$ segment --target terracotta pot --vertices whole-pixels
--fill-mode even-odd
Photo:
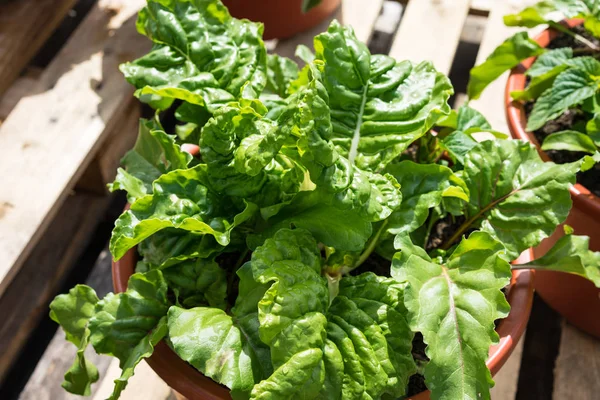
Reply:
[[[178,395],[178,399],[203,400],[232,399],[227,388],[206,377],[186,362],[181,359],[162,340],[156,347],[152,356],[146,360],[150,366]],[[507,295],[508,300],[511,305],[511,311],[508,317],[500,322],[497,331],[500,337],[499,344],[490,348],[490,354],[487,364],[493,375],[501,368],[512,352],[526,327],[531,309],[533,298],[533,273],[528,270],[514,271]],[[134,273],[137,255],[136,250],[132,248],[121,260],[112,263],[113,285],[116,293],[122,292],[126,290],[129,277]],[[529,249],[516,261],[523,263],[532,260],[533,254]],[[429,392],[423,392],[412,398],[412,400],[424,400],[429,399]]]
[[[590,334],[600,338],[600,319],[596,317],[600,314],[600,291],[590,282],[582,278],[563,273],[543,271],[536,271],[535,289],[548,305],[565,317],[571,324]],[[573,207],[565,223],[574,228],[576,234],[590,236],[590,248],[596,251],[600,250],[600,199],[580,184],[576,184],[570,190]],[[506,115],[509,128],[513,138],[527,140],[535,144],[543,160],[550,161],[548,155],[540,149],[540,145],[534,134],[525,131],[526,119],[523,103],[511,100],[510,92],[524,89],[526,82],[525,72],[536,59],[531,58],[524,61],[512,70],[508,80],[505,92]],[[543,241],[535,250],[536,256],[542,256],[563,234],[563,228],[559,227],[551,237]],[[556,30],[547,29],[534,39],[544,48],[560,33]],[[573,19],[563,22],[566,26],[571,27],[581,24],[583,20]]]
[[[339,7],[341,0],[322,0],[320,4],[310,10],[306,13],[302,13],[301,7],[303,0],[223,0],[223,2],[228,8],[232,16],[239,18],[245,18],[257,22],[262,22],[264,25],[264,39],[270,39],[277,38],[281,39],[290,37],[298,33],[306,30],[318,24],[329,16]]]

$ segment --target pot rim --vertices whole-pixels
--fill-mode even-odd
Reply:
[[[531,310],[533,299],[533,271],[529,270],[513,270],[507,296],[507,300],[511,306],[511,310],[508,316],[500,322],[497,331],[500,338],[499,343],[490,347],[489,357],[486,363],[493,375],[502,367],[513,351],[525,330]],[[154,354],[145,360],[155,372],[173,389],[189,399],[217,400],[230,399],[229,389],[207,377],[179,357],[165,342],[162,341],[155,346]],[[115,294],[126,290],[129,277],[134,273],[137,256],[136,249],[132,248],[120,260],[112,262],[112,275]],[[534,259],[533,250],[528,249],[514,262],[519,263],[525,263]],[[429,392],[425,391],[414,396],[409,400],[424,400],[429,398]]]
[[[505,109],[507,122],[510,132],[514,138],[525,140],[530,142],[535,145],[541,157],[544,161],[551,161],[548,155],[540,148],[540,144],[533,133],[525,131],[526,121],[526,117],[523,103],[518,101],[513,101],[510,95],[511,91],[521,90],[525,89],[526,79],[525,73],[531,66],[537,57],[530,57],[511,70],[505,89]],[[582,185],[577,183],[570,188],[571,196],[573,200],[573,207],[580,209],[586,213],[593,215],[595,219],[600,219],[600,198],[592,193]],[[560,32],[552,28],[548,28],[534,38],[537,43],[544,48],[548,46],[551,41],[558,36]],[[561,22],[565,27],[571,28],[583,23],[583,19],[569,19]]]

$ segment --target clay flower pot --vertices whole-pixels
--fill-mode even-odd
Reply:
[[[231,399],[228,389],[205,376],[178,356],[165,342],[161,341],[155,348],[153,355],[146,360],[152,369],[173,389],[178,393],[178,399],[206,400]],[[497,331],[500,337],[499,344],[490,348],[490,354],[487,364],[493,375],[502,367],[514,349],[527,325],[533,300],[533,273],[528,270],[514,271],[507,294],[508,301],[511,305],[511,310],[509,316],[500,322]],[[126,290],[129,277],[134,273],[137,257],[136,249],[132,249],[126,253],[124,257],[112,264],[113,285],[116,294]],[[518,262],[525,263],[533,259],[533,252],[529,249],[519,257]],[[411,398],[413,400],[429,400],[429,392],[423,392]]]
[[[558,272],[536,271],[535,288],[545,302],[562,315],[572,324],[582,330],[600,338],[600,319],[596,317],[600,314],[600,290],[587,280],[573,275]],[[574,228],[576,234],[590,236],[590,249],[600,251],[600,199],[579,183],[570,188],[573,207],[565,223]],[[512,70],[507,82],[505,93],[505,100],[507,121],[511,133],[514,138],[526,140],[536,145],[541,156],[546,161],[550,160],[547,154],[540,149],[540,144],[533,133],[525,131],[526,121],[526,116],[523,103],[511,100],[510,92],[524,89],[526,82],[525,72],[533,63],[535,59],[531,58],[524,61]],[[559,227],[551,237],[543,241],[535,250],[536,255],[543,255],[563,234],[563,228]],[[547,29],[534,39],[545,48],[560,33],[553,29]],[[563,22],[566,26],[571,27],[581,24],[583,20],[573,19]]]
[[[264,33],[264,39],[270,39],[277,38],[281,39],[290,37],[298,33],[306,30],[318,24],[331,14],[339,7],[341,0],[322,0],[320,4],[310,10],[306,13],[302,13],[301,7],[304,0],[223,0],[231,15],[237,18],[245,18],[257,22],[262,22],[265,28]]]

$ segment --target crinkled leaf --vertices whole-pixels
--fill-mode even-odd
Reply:
[[[152,270],[145,273],[135,273],[129,279],[128,288],[125,292],[117,294],[110,293],[97,303],[95,314],[90,320],[89,327],[91,333],[90,340],[96,352],[113,356],[119,359],[122,372],[121,376],[115,380],[115,386],[110,399],[116,400],[127,384],[127,380],[134,374],[134,369],[141,360],[150,356],[153,352],[154,346],[167,335],[166,317],[168,308],[167,291],[167,284],[159,270]]]
[[[121,68],[127,80],[137,88],[136,96],[152,98],[151,104],[160,109],[168,108],[175,99],[213,109],[238,97],[244,84],[248,82],[257,93],[261,92],[266,83],[266,51],[262,38],[262,26],[247,20],[239,20],[232,18],[220,0],[170,1],[151,1],[139,12],[137,24],[138,31],[147,36],[155,43],[152,51],[134,62],[123,64]]]
[[[254,204],[246,203],[244,210],[240,212],[226,208],[224,204],[207,188],[206,165],[201,164],[196,167],[185,170],[177,170],[163,175],[153,183],[154,193],[139,199],[131,205],[130,209],[122,214],[115,224],[110,243],[110,250],[115,259],[121,258],[125,252],[153,234],[165,228],[177,228],[200,234],[212,235],[218,243],[224,246],[229,243],[231,230],[251,217],[257,209]]]
[[[598,148],[590,136],[580,132],[569,130],[556,132],[549,135],[545,138],[542,146],[542,150],[562,150],[583,152],[593,154],[597,151]]]
[[[332,126],[329,107],[329,97],[321,79],[322,62],[317,61],[304,69],[298,81],[304,82],[302,87],[290,97],[289,106],[281,115],[278,122],[283,132],[290,136],[295,136],[299,138],[296,144],[301,155],[301,161],[309,171],[311,179],[317,187],[332,195],[334,205],[343,210],[354,211],[363,218],[372,221],[384,220],[400,203],[401,195],[397,187],[397,182],[391,177],[362,170],[340,154],[334,145]]]
[[[214,260],[200,258],[195,260],[187,260],[180,263],[162,269],[163,275],[169,287],[176,292],[179,301],[184,307],[189,308],[200,306],[207,306],[218,308],[225,310],[227,306],[226,297],[227,293],[227,275],[225,270],[221,268]]]
[[[573,67],[587,73],[588,74],[596,77],[600,75],[600,62],[595,58],[591,56],[581,56],[577,57],[567,60],[566,62],[569,67]]]
[[[489,55],[485,62],[471,69],[470,74],[470,78],[467,90],[468,97],[472,99],[477,99],[486,87],[505,72],[516,66],[522,61],[530,57],[542,54],[545,50],[536,42],[528,37],[527,32],[520,32],[507,39]]]
[[[175,143],[173,136],[167,135],[155,121],[141,119],[137,139],[133,149],[128,152],[122,160],[124,171],[120,170],[114,182],[109,186],[112,190],[123,189],[127,191],[131,201],[139,198],[148,193],[152,193],[152,183],[163,174],[173,170],[187,168],[192,158],[190,154],[181,150],[180,146]]]
[[[267,61],[268,70],[267,71],[267,84],[265,89],[283,98],[287,97],[289,84],[298,78],[298,73],[299,73],[297,64],[292,60],[288,58],[274,54],[269,54]]]
[[[597,89],[598,83],[587,73],[581,70],[572,68],[560,73],[556,78],[551,88],[547,90],[538,98],[528,119],[526,129],[529,131],[534,131],[540,128],[547,122],[557,117],[563,113],[569,108],[580,103],[593,96]]]
[[[371,56],[365,44],[358,40],[351,29],[343,27],[334,20],[328,30],[315,38],[316,59],[325,61],[323,76],[324,84],[329,94],[329,103],[333,128],[333,141],[339,153],[361,169],[374,171],[382,168],[416,140],[428,131],[440,117],[450,111],[447,101],[453,90],[447,78],[435,70],[430,62],[414,65],[407,61],[397,63],[393,58],[382,55]]]
[[[330,303],[326,280],[320,274],[319,249],[308,232],[300,230],[281,230],[254,253],[251,263],[254,279],[268,288],[259,304],[259,333],[262,341],[269,344],[274,370],[272,375],[255,386],[251,394],[252,399],[273,398],[379,398],[385,394],[397,397],[404,394],[408,378],[416,370],[410,353],[412,336],[404,318],[405,310],[402,303],[402,287],[392,279],[378,277],[371,273],[341,279],[338,296]]]
[[[341,251],[361,251],[372,233],[371,223],[363,218],[355,211],[348,209],[343,209],[333,204],[331,196],[320,191],[316,192],[300,192],[291,203],[280,209],[276,216],[269,219],[269,227],[264,231],[254,237],[250,237],[249,246],[254,248],[280,229],[295,227],[308,230],[320,242]]]
[[[405,304],[408,310],[408,320],[412,330],[421,332],[427,345],[426,354],[430,359],[424,371],[427,386],[432,392],[432,397],[438,399],[490,399],[489,391],[494,382],[486,365],[490,345],[498,342],[494,320],[507,317],[510,307],[501,290],[509,283],[511,275],[510,265],[503,258],[504,246],[485,232],[473,232],[468,239],[463,239],[446,262],[442,265],[431,262],[428,258],[415,253],[403,259],[404,249],[399,241],[401,252],[395,256],[392,266],[392,275],[397,281],[409,283],[405,290]]]
[[[468,153],[465,158],[463,178],[470,193],[470,199],[464,208],[464,214],[468,221],[463,226],[479,227],[503,243],[510,258],[514,259],[525,249],[536,246],[543,239],[551,234],[559,224],[565,220],[571,207],[569,188],[575,181],[575,173],[579,171],[581,162],[559,165],[541,160],[536,149],[532,144],[515,140],[495,140],[482,142]]]
[[[67,340],[73,343],[77,348],[76,357],[72,365],[65,374],[62,387],[70,393],[86,396],[91,394],[91,384],[97,381],[99,377],[97,368],[83,355],[89,341],[90,331],[88,327],[89,322],[95,312],[95,307],[99,300],[94,290],[86,285],[77,285],[66,294],[58,295],[50,305],[50,317],[63,328]]]
[[[294,139],[275,122],[264,117],[267,110],[259,100],[242,100],[238,103],[231,103],[217,111],[212,119],[203,127],[200,146],[203,159],[207,164],[207,176],[211,185],[216,191],[230,196],[243,198],[256,203],[262,207],[273,205],[290,199],[299,189],[305,176],[299,167],[280,151],[285,143],[294,144]]]
[[[164,267],[178,263],[182,261],[197,258],[208,258],[217,254],[223,251],[224,247],[218,244],[214,236],[194,233],[181,229],[167,228],[153,234],[139,243],[137,250],[143,257],[145,261],[151,264]],[[231,241],[229,246],[234,247]]]
[[[430,208],[439,205],[446,190],[452,186],[458,189],[457,193],[447,192],[456,198],[455,194],[468,201],[468,196],[462,188],[466,184],[452,172],[450,168],[435,164],[418,164],[411,161],[402,161],[402,162],[388,166],[387,171],[397,179],[400,185],[403,199],[399,209],[394,212],[388,219],[387,232],[393,235],[412,232],[422,225],[428,217]]]
[[[594,252],[589,249],[589,237],[567,234],[559,239],[549,251],[542,257],[523,265],[536,269],[563,272],[579,275],[593,282],[596,286],[600,288],[600,252]]]

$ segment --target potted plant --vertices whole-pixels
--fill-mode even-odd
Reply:
[[[600,53],[600,46],[597,13],[583,2],[556,2],[539,3],[505,19],[506,25],[530,27],[544,25],[550,26],[534,39],[530,39],[525,32],[518,33],[505,41],[484,63],[472,69],[469,95],[475,99],[486,85],[505,71],[512,68],[506,87],[506,111],[509,127],[513,137],[529,141],[537,146],[543,159],[561,163],[573,161],[589,155],[599,162],[600,131],[597,127],[600,115],[596,113],[598,86],[593,80],[600,65],[596,58]],[[536,290],[550,306],[565,316],[571,323],[600,338],[600,321],[589,317],[600,312],[600,291],[586,280],[553,272],[544,272],[536,275]],[[580,233],[590,236],[590,247],[600,251],[600,163],[578,174],[578,183],[570,189],[574,205],[566,223]],[[537,249],[541,254],[545,253],[562,234],[560,229],[548,240]],[[562,17],[571,18],[560,23],[550,20],[548,14],[557,11]]]
[[[116,400],[143,358],[177,391],[190,399],[396,398],[410,396],[433,399],[489,398],[492,374],[504,363],[524,330],[531,305],[531,268],[564,270],[594,279],[600,274],[585,237],[567,235],[545,256],[533,262],[529,249],[546,237],[566,218],[570,205],[569,189],[583,161],[562,165],[543,162],[529,143],[498,138],[481,115],[468,107],[451,113],[447,101],[453,90],[447,78],[427,62],[416,64],[370,53],[350,29],[334,21],[327,31],[315,37],[315,58],[300,71],[291,60],[266,56],[258,25],[230,18],[218,0],[193,3],[150,2],[140,13],[138,28],[156,42],[151,53],[121,68],[127,79],[137,87],[136,95],[157,109],[156,119],[141,121],[138,139],[110,188],[127,190],[130,206],[117,220],[110,242],[115,292],[99,300],[92,289],[81,284],[52,301],[51,314],[78,348],[75,363],[65,375],[64,388],[73,393],[88,394],[99,373],[83,356],[89,342],[97,352],[119,358],[123,371],[110,398]],[[420,148],[442,149],[432,162],[414,159]],[[173,111],[178,122],[174,135],[167,134],[161,121]],[[435,136],[428,132],[436,124],[444,128]]]
[[[223,3],[229,10],[232,16],[239,18],[247,18],[252,21],[259,22],[263,22],[265,31],[264,34],[265,39],[271,39],[275,38],[284,39],[311,28],[324,20],[334,12],[341,5],[341,0],[224,0]]]

